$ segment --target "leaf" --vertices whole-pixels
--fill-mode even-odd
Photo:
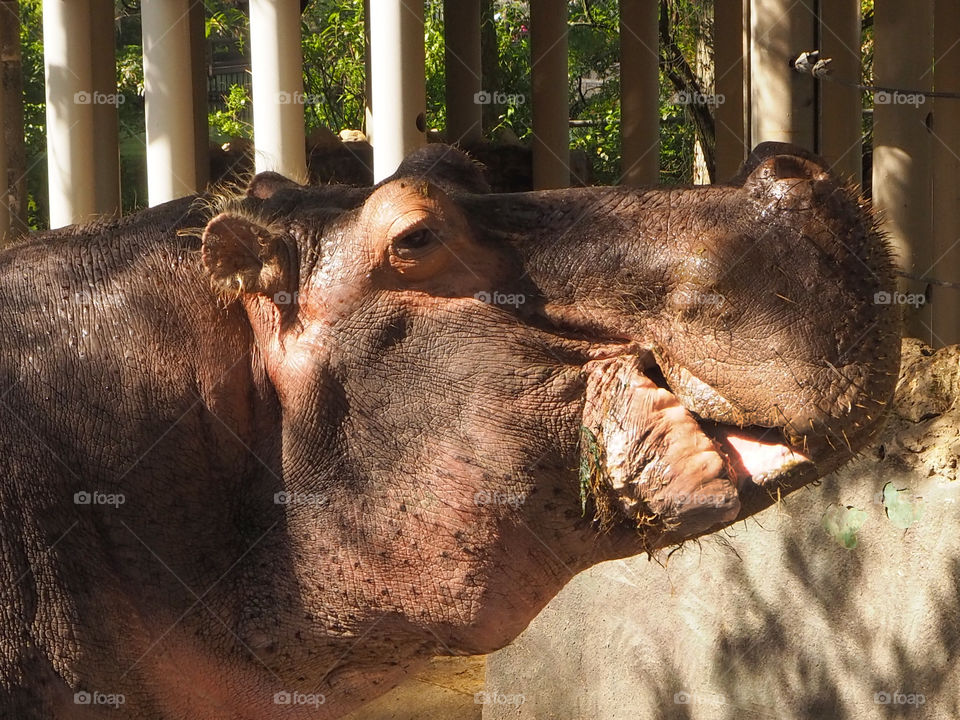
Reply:
[[[822,519],[822,526],[827,533],[843,547],[849,550],[855,548],[858,543],[857,533],[867,518],[867,512],[851,506],[830,505],[824,513]]]
[[[922,514],[922,506],[920,502],[913,502],[906,493],[908,489],[896,489],[892,483],[888,482],[883,489],[883,503],[887,517],[894,526],[905,530],[920,519]]]

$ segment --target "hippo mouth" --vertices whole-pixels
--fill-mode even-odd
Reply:
[[[644,532],[652,530],[675,541],[699,535],[718,525],[728,524],[741,516],[741,495],[761,488],[775,495],[776,488],[811,472],[814,463],[804,454],[786,443],[779,428],[727,424],[710,418],[712,413],[727,415],[730,407],[712,388],[699,388],[696,394],[671,389],[650,353],[621,355],[592,361],[587,365],[587,392],[581,432],[581,490],[592,499],[600,525],[628,522]]]

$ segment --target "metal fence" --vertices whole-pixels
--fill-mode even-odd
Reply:
[[[248,97],[251,95],[252,83],[249,69],[243,68],[218,69],[214,68],[208,77],[207,90],[208,107],[210,111],[227,109],[226,99],[232,87],[236,85],[243,87]],[[252,109],[248,103],[241,114],[241,119],[247,122],[252,122]]]

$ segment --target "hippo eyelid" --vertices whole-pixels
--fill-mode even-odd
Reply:
[[[438,240],[436,233],[430,228],[422,228],[406,234],[395,242],[396,246],[411,249],[418,249]]]
[[[436,248],[441,242],[438,231],[430,222],[420,221],[410,226],[392,240],[392,249],[397,256],[404,259],[415,259],[424,255]]]

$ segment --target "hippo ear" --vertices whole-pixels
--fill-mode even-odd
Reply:
[[[746,179],[745,185],[757,184],[772,181],[779,181],[795,179],[808,180],[814,180],[827,173],[826,169],[814,161],[806,158],[802,158],[794,155],[778,155],[767,158],[757,165]]]
[[[381,183],[381,185],[393,179],[406,178],[424,179],[439,187],[448,193],[462,192],[476,194],[490,193],[491,189],[484,175],[484,166],[456,148],[438,143],[431,143],[414,151],[402,161],[394,175]]]
[[[277,192],[284,189],[302,189],[303,186],[278,173],[271,171],[266,171],[258,174],[252,179],[246,191],[247,197],[261,199],[265,200],[270,198]]]
[[[799,147],[784,143],[767,142],[757,146],[744,165],[734,182],[748,188],[764,189],[777,182],[795,180],[815,181],[829,177],[829,171],[823,160],[814,154]]]
[[[296,247],[286,235],[276,233],[246,218],[228,213],[221,213],[207,224],[202,237],[202,261],[211,279],[211,284],[220,292],[226,295],[235,295],[256,293],[273,297],[281,293],[292,294],[297,286]]]

